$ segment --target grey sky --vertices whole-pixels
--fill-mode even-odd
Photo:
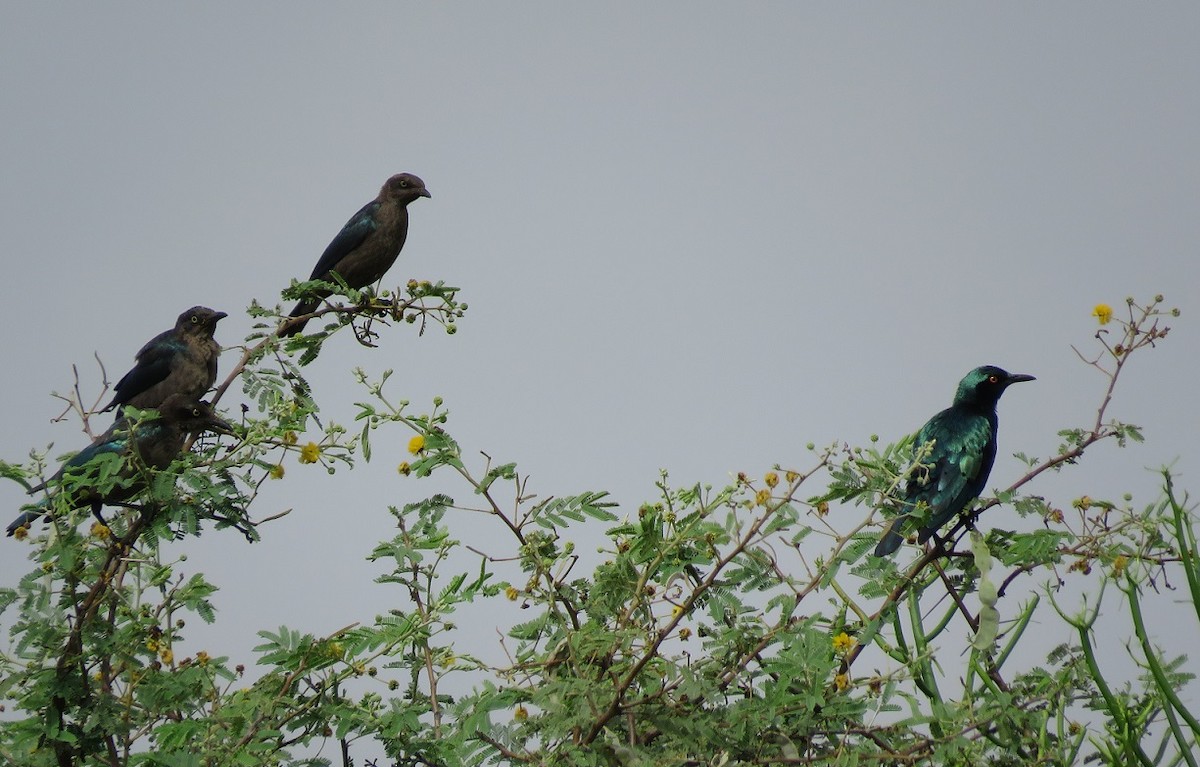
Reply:
[[[628,511],[649,498],[660,466],[678,482],[724,484],[732,473],[808,463],[804,444],[901,438],[949,402],[958,378],[988,362],[1039,377],[1005,396],[994,488],[1019,476],[1011,452],[1049,455],[1059,429],[1088,424],[1105,382],[1077,360],[1069,345],[1089,348],[1093,304],[1162,294],[1185,312],[1165,345],[1136,361],[1111,414],[1144,426],[1149,443],[1123,452],[1101,445],[1080,466],[1030,487],[1063,503],[1083,493],[1154,497],[1154,467],[1175,460],[1183,486],[1199,491],[1194,450],[1200,267],[1200,7],[1193,4],[869,4],[865,5],[549,4],[5,4],[0,13],[0,250],[10,264],[3,295],[7,461],[54,441],[55,455],[86,443],[73,424],[50,425],[77,362],[87,394],[99,393],[93,351],[119,376],[141,344],[197,302],[228,312],[217,339],[233,346],[250,326],[241,309],[253,298],[272,304],[290,278],[305,277],[341,224],[395,171],[418,173],[434,195],[413,205],[408,245],[385,285],[416,277],[460,285],[471,308],[454,338],[395,328],[371,351],[338,337],[309,371],[327,418],[348,422],[360,397],[349,368],[397,369],[392,391],[422,405],[440,393],[452,409],[451,431],[466,448],[517,461],[541,496],[608,488]],[[183,544],[192,566],[218,583],[222,650],[252,647],[254,631],[284,623],[319,634],[392,607],[363,556],[393,529],[385,507],[426,496],[442,486],[397,476],[405,434],[375,448],[375,463],[333,476],[289,461],[286,480],[268,485],[256,514],[296,508],[252,548],[230,533]],[[23,545],[1,540],[0,582],[11,584],[28,568]],[[0,498],[14,513],[24,495],[8,482]],[[1000,508],[986,522],[1030,528]]]

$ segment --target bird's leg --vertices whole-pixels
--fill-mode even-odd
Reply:
[[[371,341],[378,338],[378,334],[371,330],[372,318],[368,317],[361,328],[352,320],[351,325],[357,341],[362,345],[376,349],[377,345]]]
[[[103,517],[101,512],[103,507],[102,503],[98,501],[91,503],[91,510],[93,515],[100,524],[107,528],[109,525]]]

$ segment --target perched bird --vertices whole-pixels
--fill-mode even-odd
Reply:
[[[929,508],[928,522],[918,531],[918,541],[924,543],[939,529],[967,506],[984,489],[996,455],[998,422],[996,408],[999,399],[1008,386],[1014,383],[1035,380],[1033,376],[1009,373],[995,366],[982,366],[971,371],[960,382],[952,405],[934,416],[920,429],[914,444],[914,457],[928,443],[933,442],[930,454],[920,459],[923,466],[916,469],[906,486],[902,506],[909,511],[894,518],[874,551],[876,556],[889,555],[898,549],[903,540],[901,531],[912,510],[920,504]]]
[[[135,424],[122,416],[103,434],[66,462],[44,483],[30,489],[30,493],[58,486],[69,495],[68,504],[73,509],[89,504],[95,517],[103,523],[100,511],[104,504],[122,503],[136,496],[145,486],[147,469],[164,470],[181,452],[188,434],[206,431],[231,433],[231,426],[216,415],[209,403],[199,402],[177,393],[170,396],[159,406],[157,415]],[[7,535],[12,537],[18,528],[30,526],[32,522],[53,508],[56,492],[52,493],[34,508],[19,515],[7,528]],[[120,462],[116,483],[101,492],[90,487],[86,482],[109,476],[102,466],[105,456],[116,456]],[[61,487],[72,479],[69,487]]]
[[[376,199],[363,206],[345,225],[324,251],[309,279],[314,280],[331,280],[331,273],[335,272],[352,288],[363,288],[380,280],[397,258],[406,240],[408,224],[407,205],[421,197],[431,197],[422,180],[415,175],[403,173],[392,176],[384,183]],[[289,315],[295,317],[313,312],[328,293],[324,291],[316,298],[299,302]],[[306,320],[290,326],[282,335],[290,336],[302,332]]]
[[[195,401],[204,395],[215,382],[220,345],[213,338],[217,322],[228,315],[202,306],[195,306],[180,314],[173,329],[160,333],[144,345],[137,353],[135,366],[124,375],[115,386],[115,398],[101,411],[108,411],[128,404],[141,409],[156,409],[172,394],[180,394],[188,401]]]

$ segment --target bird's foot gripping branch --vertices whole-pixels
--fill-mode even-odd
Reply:
[[[311,361],[323,341],[330,335],[343,327],[350,326],[357,340],[365,346],[374,346],[378,336],[374,324],[404,322],[417,325],[419,333],[423,335],[431,324],[441,326],[448,335],[457,332],[456,321],[465,315],[468,305],[458,300],[459,288],[436,282],[411,279],[401,288],[376,294],[371,289],[354,289],[341,280],[334,281],[314,280],[294,284],[282,292],[284,299],[301,301],[317,296],[325,297],[325,301],[315,303],[309,312],[286,319],[277,331],[284,337],[297,335],[291,331],[321,317],[326,321],[320,331],[306,335],[299,335],[290,342],[290,348],[305,350],[302,365]],[[256,306],[250,311],[256,316],[270,318],[280,316]],[[266,333],[274,327],[262,324],[260,332]],[[344,303],[330,301],[336,296],[344,297]]]

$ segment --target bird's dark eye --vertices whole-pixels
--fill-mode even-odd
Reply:
[[[1000,379],[998,375],[993,374],[988,377],[989,383],[994,384],[999,383]]]

